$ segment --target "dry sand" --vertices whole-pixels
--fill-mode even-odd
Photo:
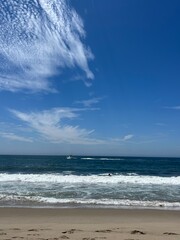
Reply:
[[[104,240],[108,239],[117,240],[176,240],[180,240],[180,211],[146,210],[131,210],[109,209],[39,209],[17,208],[0,208],[0,240],[20,239],[28,240],[32,239],[45,240],[69,239],[84,240]]]

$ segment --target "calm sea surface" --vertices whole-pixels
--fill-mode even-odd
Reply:
[[[75,156],[69,160],[64,156],[0,156],[0,206],[11,206],[42,207],[103,207],[126,208],[151,208],[174,209],[180,209],[180,158],[155,158],[133,157],[113,157]]]

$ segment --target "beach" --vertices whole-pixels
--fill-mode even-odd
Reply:
[[[8,208],[0,208],[0,240],[19,239],[28,239],[55,240],[59,239],[92,240],[100,239],[137,240],[180,240],[180,211],[170,210],[132,209],[115,209],[77,208],[69,209],[71,208],[14,208],[10,207]]]
[[[82,240],[176,240],[180,240],[180,178],[179,174],[180,164],[180,159],[166,158],[103,157],[83,156],[77,156],[73,159],[67,160],[65,156],[0,156],[0,240],[20,239],[23,240],[59,240],[63,239]]]

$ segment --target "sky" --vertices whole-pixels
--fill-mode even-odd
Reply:
[[[98,0],[50,0],[1,0],[0,5],[0,154],[16,154],[89,155],[150,156],[165,156],[180,157],[180,13],[180,0],[174,0]]]

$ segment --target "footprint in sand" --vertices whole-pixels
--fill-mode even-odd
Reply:
[[[24,239],[24,237],[17,236],[15,236],[11,238],[15,239]]]
[[[130,238],[126,239],[123,240],[140,240],[138,239],[133,239]]]
[[[95,240],[97,238],[84,238],[81,240]]]
[[[105,233],[109,233],[113,231],[111,230],[97,230],[94,232]]]
[[[95,239],[108,239],[105,237],[95,237]]]
[[[27,231],[31,231],[32,233],[32,231],[36,231],[37,233],[38,229],[30,229]]]
[[[138,230],[134,230],[130,232],[132,233],[130,234],[136,234],[145,235],[146,233]]]
[[[69,239],[70,238],[65,235],[63,235],[59,238],[65,239]]]
[[[39,236],[39,234],[26,234],[29,236]]]
[[[166,235],[180,235],[180,234],[171,232],[166,232],[162,234]]]
[[[93,238],[84,238],[81,240],[91,240],[102,239],[106,239],[106,237],[95,237]]]
[[[67,234],[72,234],[76,231],[78,231],[78,232],[83,230],[73,229],[71,229],[69,230],[61,232],[64,234],[69,233]]]

